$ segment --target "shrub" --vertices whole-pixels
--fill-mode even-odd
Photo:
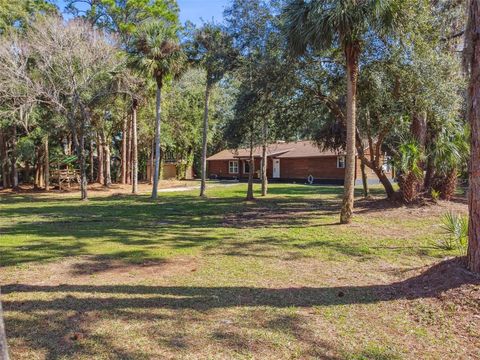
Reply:
[[[442,248],[448,250],[452,250],[456,249],[462,254],[460,255],[465,255],[466,253],[468,238],[468,217],[453,213],[451,211],[443,215],[442,220],[442,229],[444,229],[447,236],[440,241],[438,245]]]

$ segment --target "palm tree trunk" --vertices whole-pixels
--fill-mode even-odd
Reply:
[[[208,124],[208,119],[209,103],[210,91],[211,89],[207,79],[207,83],[205,93],[205,102],[203,128],[202,148],[201,171],[201,179],[200,196],[205,198],[206,184],[207,160],[206,161],[207,155],[207,146]]]
[[[155,135],[155,147],[154,170],[153,184],[152,195],[152,199],[156,199],[158,196],[158,189],[160,170],[160,151],[161,129],[161,101],[162,77],[157,77],[156,102],[156,112]]]
[[[127,139],[128,125],[128,117],[127,115],[124,119],[122,129],[122,139],[121,160],[121,184],[125,184],[126,182],[127,170],[127,145],[128,137]]]
[[[50,186],[49,187],[50,174],[49,169],[50,165],[49,160],[49,146],[48,135],[45,139],[44,152],[44,182],[45,190],[49,192]]]
[[[358,44],[348,44],[345,48],[345,52],[347,68],[347,103],[346,126],[347,130],[346,141],[346,160],[344,184],[344,194],[340,217],[340,223],[345,224],[350,223],[353,214],[354,198],[355,176],[355,153],[356,105],[356,97],[358,70],[358,63],[359,51]]]
[[[468,60],[470,69],[470,82],[468,92],[468,118],[471,128],[470,142],[471,146],[470,156],[469,187],[469,238],[467,254],[467,260],[469,269],[474,272],[480,273],[480,39],[478,35],[480,32],[480,3],[475,0],[471,0],[469,7],[469,24],[466,36],[471,49],[471,53]]]
[[[262,176],[261,183],[261,196],[266,196],[268,192],[268,188],[267,165],[267,148],[268,128],[267,123],[264,119],[262,132],[263,132],[262,136],[263,140],[262,149],[261,175]]]
[[[149,185],[152,185],[153,183],[153,175],[154,161],[154,157],[155,149],[154,151],[155,146],[155,142],[153,139],[150,148],[150,164],[149,179]]]
[[[137,101],[133,99],[132,110],[132,193],[137,195],[138,191],[138,150],[137,127]]]

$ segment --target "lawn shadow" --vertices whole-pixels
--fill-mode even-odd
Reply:
[[[416,276],[389,284],[354,286],[270,288],[240,287],[151,286],[141,285],[44,285],[10,284],[2,286],[2,290],[6,297],[3,304],[6,314],[6,325],[9,337],[26,341],[32,348],[47,349],[47,359],[53,359],[82,350],[71,344],[78,332],[82,337],[89,327],[94,326],[95,319],[126,317],[136,317],[139,312],[149,318],[148,312],[156,312],[160,309],[172,310],[174,319],[184,315],[186,310],[190,317],[197,312],[204,314],[210,310],[235,307],[254,308],[326,307],[334,305],[368,304],[405,299],[410,300],[425,298],[439,298],[447,292],[469,285],[480,286],[480,278],[465,270],[462,261],[453,259],[436,264]],[[279,328],[291,333],[300,341],[315,344],[296,319],[281,317],[262,326],[274,329]],[[173,330],[162,335],[170,346],[179,348],[177,335]],[[232,338],[229,346],[239,348],[248,343],[248,339]],[[212,336],[222,337],[229,336],[229,332],[218,332]],[[22,294],[18,300],[10,300],[10,294]],[[53,321],[51,315],[55,311],[63,315]],[[181,342],[182,347],[188,349],[188,342]],[[480,306],[480,299],[476,299],[477,303],[470,306]],[[151,314],[150,318],[153,322],[157,315]],[[193,317],[183,321],[196,322]],[[12,313],[25,315],[12,317]],[[329,344],[317,344],[325,347]],[[39,327],[40,323],[47,324]]]

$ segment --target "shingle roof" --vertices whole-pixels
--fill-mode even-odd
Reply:
[[[314,157],[329,156],[344,155],[344,152],[339,152],[327,150],[321,150],[313,141],[299,141],[295,142],[279,142],[271,144],[267,147],[267,156],[274,156],[280,158],[293,158]],[[248,158],[250,155],[250,149],[243,148],[238,150],[228,149],[220,152],[209,157],[207,160],[231,160],[241,158]],[[257,147],[253,149],[253,157],[261,157],[262,153],[262,147]]]

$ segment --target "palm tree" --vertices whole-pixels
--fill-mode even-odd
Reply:
[[[404,202],[409,203],[413,202],[417,198],[420,182],[423,172],[421,165],[423,157],[422,149],[417,140],[412,138],[405,141],[399,147],[399,152],[400,158],[398,163],[398,167],[402,174],[401,189]]]
[[[213,86],[223,78],[226,72],[232,70],[235,65],[237,57],[237,53],[233,47],[232,38],[225,33],[220,26],[211,23],[207,23],[195,32],[194,40],[191,44],[187,44],[187,51],[189,59],[192,63],[201,67],[206,70],[205,104],[203,120],[202,154],[201,163],[201,177],[200,196],[204,198],[206,189],[206,166],[208,135],[208,125],[209,99]]]
[[[457,187],[458,171],[461,166],[467,163],[469,151],[467,140],[468,136],[463,129],[450,129],[441,133],[437,138],[429,157],[433,159],[434,168],[436,177],[433,186],[435,190],[439,191],[442,199],[449,200],[453,197]]]
[[[466,45],[465,52],[465,62],[470,73],[470,80],[468,92],[468,118],[471,129],[470,140],[469,187],[469,237],[467,255],[468,268],[473,272],[480,273],[480,80],[480,40],[478,36],[478,30],[480,27],[480,3],[476,0],[470,0],[469,5],[469,16],[467,28],[465,32]]]
[[[358,68],[364,34],[368,31],[376,31],[382,33],[393,28],[400,13],[400,0],[313,0],[309,1],[301,0],[291,0],[284,10],[285,20],[285,28],[291,50],[298,55],[304,54],[311,49],[316,50],[322,50],[334,47],[340,48],[344,54],[346,66],[347,89],[346,122],[347,133],[346,140],[346,163],[345,172],[344,195],[340,218],[341,223],[349,223],[352,217],[354,197],[355,155],[356,103]]]
[[[137,67],[152,76],[156,83],[156,106],[155,139],[154,174],[153,180],[152,199],[156,199],[158,194],[158,187],[160,168],[160,152],[161,130],[161,101],[162,89],[164,82],[168,76],[177,74],[180,70],[183,62],[183,55],[178,42],[177,27],[173,24],[161,22],[150,21],[141,26],[136,34],[134,62]]]

